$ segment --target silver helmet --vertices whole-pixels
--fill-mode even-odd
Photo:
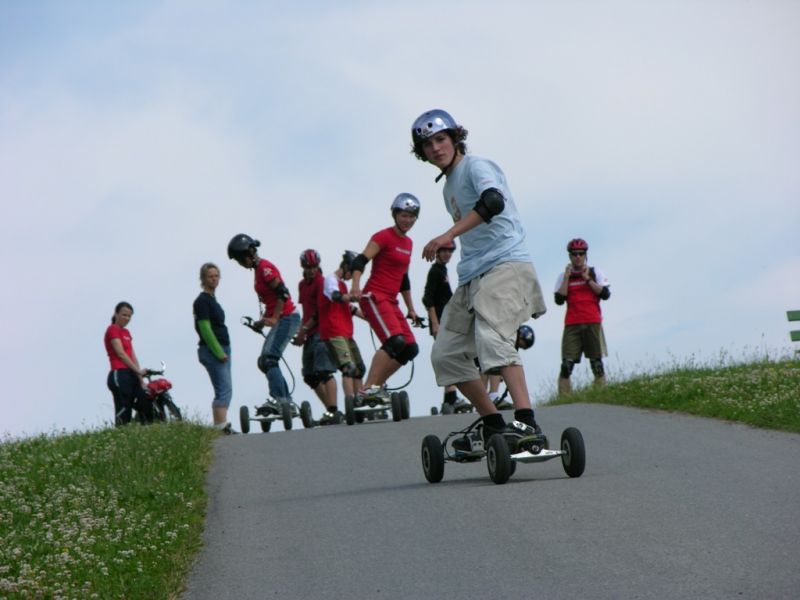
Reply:
[[[433,109],[422,114],[415,120],[412,126],[412,141],[415,146],[438,132],[450,129],[456,129],[458,126],[455,120],[450,114],[443,110],[439,109]]]
[[[414,195],[407,193],[399,193],[392,202],[391,209],[392,215],[393,215],[400,211],[412,213],[417,216],[419,215],[420,207],[420,202]]]

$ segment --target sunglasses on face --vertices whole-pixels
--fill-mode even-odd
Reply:
[[[583,251],[573,251],[569,253],[572,256],[583,256],[587,253]]]

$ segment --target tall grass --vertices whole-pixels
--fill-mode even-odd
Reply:
[[[204,481],[211,456],[211,441],[219,434],[209,428],[185,422],[145,427],[133,426],[59,436],[42,436],[0,444],[0,598],[172,598],[181,590],[191,559],[200,547],[206,501]]]
[[[773,360],[768,357],[755,362],[737,363],[730,361],[717,367],[696,365],[691,358],[682,365],[675,365],[662,371],[641,375],[635,375],[599,388],[588,386],[568,395],[551,399],[547,404],[559,404],[577,402],[590,402],[622,405],[679,412],[740,422],[758,427],[800,432],[800,362],[787,358]]]

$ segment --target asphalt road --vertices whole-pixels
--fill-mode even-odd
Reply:
[[[566,426],[578,426],[586,441],[587,467],[582,478],[568,479],[558,459],[543,464],[520,464],[508,484],[496,486],[489,480],[485,462],[462,465],[447,462],[443,482],[429,485],[424,478],[420,460],[420,442],[427,433],[442,435],[469,424],[471,415],[416,418],[399,423],[381,422],[219,438],[208,482],[210,498],[204,547],[190,576],[184,599],[256,598],[349,599],[527,598],[660,599],[800,598],[800,435],[766,431],[707,419],[599,405],[573,405],[539,408],[536,417],[554,442]]]

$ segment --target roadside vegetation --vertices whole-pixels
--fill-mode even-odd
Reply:
[[[186,422],[145,427],[135,426],[6,441],[0,445],[0,598],[177,598],[192,560],[199,549],[207,500],[203,485],[210,461],[212,441],[219,434],[210,428]]]
[[[601,388],[586,386],[568,395],[550,400],[549,405],[583,402],[611,404],[679,412],[745,423],[757,427],[800,433],[800,360],[787,357],[773,360],[769,358],[736,364],[722,358],[717,366],[697,365],[691,360],[681,365],[675,365],[661,371],[627,377],[620,381],[611,380],[608,386]]]
[[[41,436],[0,442],[0,598],[84,598],[168,599],[180,596],[191,564],[200,548],[207,500],[203,487],[217,430],[189,422],[143,427],[111,428],[79,433]],[[800,433],[800,361],[787,357],[738,363],[719,361],[716,366],[698,365],[691,361],[656,372],[613,378],[606,388],[582,387],[567,397],[553,399],[550,404],[581,402],[605,403],[671,411],[742,422],[759,427]]]

